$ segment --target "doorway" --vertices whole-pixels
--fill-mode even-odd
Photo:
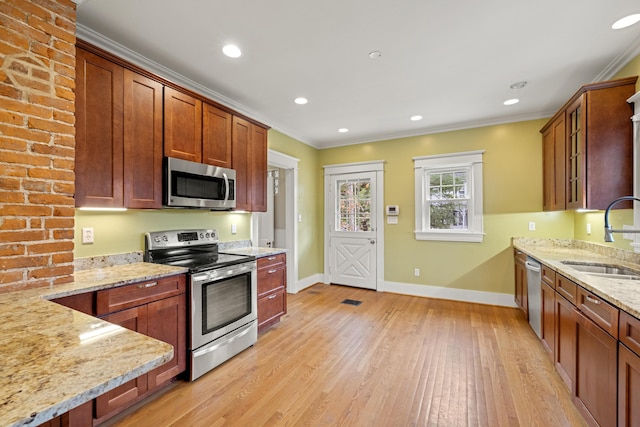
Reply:
[[[325,283],[339,284],[369,289],[383,290],[384,272],[383,188],[383,161],[353,164],[325,166]]]
[[[299,159],[268,149],[267,204],[267,213],[254,213],[252,217],[252,246],[271,247],[287,249],[287,293],[298,293],[298,262],[297,245],[298,211],[297,202],[298,180],[298,167]]]

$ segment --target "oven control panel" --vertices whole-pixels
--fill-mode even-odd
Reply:
[[[156,232],[150,232],[145,234],[146,245],[148,249],[166,248],[197,245],[219,243],[217,230],[213,229],[194,229],[192,230],[176,230]]]

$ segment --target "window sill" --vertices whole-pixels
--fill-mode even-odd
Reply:
[[[442,241],[457,242],[470,242],[479,243],[483,242],[484,233],[478,232],[462,232],[440,231],[414,231],[416,240]]]

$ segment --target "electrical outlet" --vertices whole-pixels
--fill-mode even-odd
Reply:
[[[586,225],[586,232],[589,236],[591,233],[591,225],[592,224],[588,223]]]
[[[420,275],[420,270],[419,268],[415,268],[414,271],[414,276],[419,277]]]
[[[82,243],[85,244],[90,244],[94,243],[94,228],[90,227],[86,227],[88,228],[82,228]]]
[[[529,222],[528,225],[528,230],[530,231],[534,231],[536,230],[536,226],[535,222]]]
[[[231,232],[232,234],[236,234],[237,232],[237,225],[235,224],[231,224]]]

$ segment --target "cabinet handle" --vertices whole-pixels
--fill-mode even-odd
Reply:
[[[268,270],[268,274],[272,274],[278,271],[276,270],[278,269],[274,269],[272,270]]]
[[[275,256],[271,256],[266,259],[271,261],[276,259],[276,258]]]
[[[601,304],[601,301],[597,299],[593,298],[588,295],[586,295],[586,299],[587,301],[597,305]]]
[[[273,299],[277,297],[277,294],[272,294],[274,295],[271,295],[267,298],[269,299]]]
[[[142,284],[141,284],[137,286],[138,288],[143,289],[153,287],[157,285],[159,283],[157,282],[148,282],[150,283]]]

